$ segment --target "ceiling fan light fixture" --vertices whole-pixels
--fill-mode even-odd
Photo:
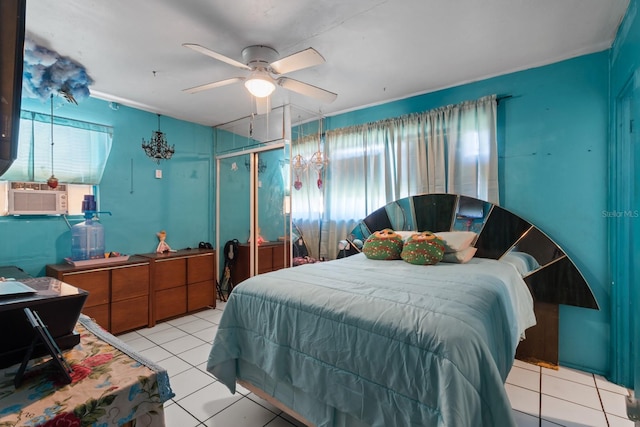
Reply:
[[[258,98],[262,98],[267,97],[272,94],[275,89],[275,85],[272,78],[265,72],[261,71],[256,71],[244,82],[245,86],[250,93],[254,96]]]
[[[243,63],[199,45],[186,42],[183,46],[238,68],[251,71],[249,77],[235,77],[184,89],[188,93],[195,93],[243,81],[246,88],[256,100],[256,109],[259,115],[264,114],[270,110],[269,97],[275,90],[277,85],[287,90],[328,103],[333,102],[338,95],[313,85],[286,77],[281,75],[321,64],[326,61],[315,49],[309,48],[281,58],[276,50],[268,46],[262,45],[254,45],[246,47],[242,51]],[[274,78],[274,73],[278,78]]]

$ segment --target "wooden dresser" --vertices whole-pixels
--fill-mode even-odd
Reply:
[[[46,265],[46,275],[88,291],[89,295],[81,312],[91,317],[102,327],[115,334],[150,325],[150,259],[139,256],[131,256],[127,261],[96,266],[84,266],[80,267],[67,264]]]
[[[161,254],[153,253],[140,255],[151,260],[151,325],[158,321],[180,316],[188,313],[215,306],[216,297],[215,288],[216,281],[215,266],[215,251],[206,249],[192,249]]]
[[[161,254],[152,253],[131,256],[127,261],[96,266],[85,266],[79,267],[68,264],[46,265],[46,275],[88,291],[89,295],[82,312],[91,317],[101,326],[113,334],[117,334],[144,327],[152,327],[158,321],[176,317],[206,308],[215,306],[216,295],[215,250],[193,249]]]
[[[258,259],[257,274],[260,274],[281,269],[289,266],[290,252],[290,247],[288,243],[282,242],[267,242],[258,246]],[[250,277],[250,244],[239,244],[238,259],[233,267],[232,276],[233,283],[236,285]]]

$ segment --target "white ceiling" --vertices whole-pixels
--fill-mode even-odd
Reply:
[[[92,96],[172,117],[206,125],[218,125],[249,115],[252,110],[251,99],[242,83],[193,94],[184,93],[183,89],[236,76],[246,76],[246,72],[183,47],[183,43],[196,43],[240,61],[243,47],[257,44],[271,46],[284,56],[312,46],[324,56],[327,63],[291,73],[287,76],[338,93],[337,100],[330,104],[322,104],[279,87],[271,98],[272,107],[289,103],[314,113],[329,115],[541,65],[609,48],[630,0],[268,0],[27,0],[27,35],[36,43],[81,63],[95,82],[90,87]]]

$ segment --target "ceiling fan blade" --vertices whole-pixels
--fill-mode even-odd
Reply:
[[[271,63],[270,66],[274,73],[279,74],[283,74],[291,72],[321,64],[325,62],[325,60],[321,54],[311,47],[306,49],[285,57]]]
[[[195,51],[211,57],[218,60],[242,69],[251,70],[251,68],[244,64],[240,62],[218,53],[211,50],[200,45],[191,43],[185,43],[181,45]]]
[[[277,79],[277,84],[284,88],[303,95],[314,98],[327,103],[331,103],[337,98],[337,94],[315,86],[296,80],[284,77]]]
[[[201,85],[186,89],[183,89],[183,91],[191,94],[211,89],[232,84],[246,80],[244,77],[235,77],[228,79],[219,81]]]
[[[270,96],[266,96],[268,97],[252,97],[255,99],[256,105],[256,111],[257,115],[261,115],[269,113],[271,109],[270,106]]]

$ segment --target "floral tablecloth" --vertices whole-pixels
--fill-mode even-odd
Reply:
[[[67,427],[84,426],[116,426],[130,422],[137,426],[165,427],[162,404],[173,396],[166,371],[137,354],[121,341],[107,333],[85,316],[81,316],[75,330],[81,335],[80,344],[62,353],[73,369],[71,384],[63,384],[60,380],[61,376],[47,358],[32,361],[25,372],[21,386],[17,390],[14,386],[14,378],[19,364],[0,370],[0,426],[63,426]]]

